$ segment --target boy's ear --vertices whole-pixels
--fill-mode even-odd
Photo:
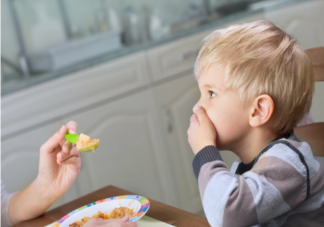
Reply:
[[[251,127],[258,127],[267,123],[270,119],[273,113],[274,109],[274,103],[272,99],[269,95],[261,95],[256,98],[255,99],[252,104],[251,109],[249,116],[249,123]]]

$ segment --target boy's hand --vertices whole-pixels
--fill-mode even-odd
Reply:
[[[191,147],[195,155],[202,149],[207,146],[210,145],[216,146],[216,131],[214,126],[207,115],[203,107],[196,107],[194,110],[195,113],[191,116],[190,121],[190,125],[187,132],[188,136],[188,140]]]
[[[40,187],[44,189],[47,193],[50,198],[57,199],[62,195],[71,187],[79,173],[81,168],[81,160],[79,151],[76,150],[76,147],[64,139],[65,134],[68,129],[70,133],[76,133],[77,124],[73,121],[69,121],[67,125],[63,125],[60,130],[56,133],[46,142],[41,146],[40,151],[39,173],[36,179]]]

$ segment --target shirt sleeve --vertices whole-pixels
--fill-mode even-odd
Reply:
[[[12,226],[12,222],[11,224],[8,213],[8,208],[11,197],[16,193],[13,193],[9,194],[6,189],[4,184],[3,183],[1,179],[1,226],[3,227],[7,227]]]
[[[305,178],[293,166],[277,157],[269,156],[260,158],[253,168],[237,178],[231,174],[225,163],[218,157],[219,153],[218,149],[212,145],[204,148],[198,153],[193,162],[193,168],[197,174],[200,193],[205,213],[209,223],[212,227],[251,226],[266,222],[287,212],[297,206],[305,200],[307,184]],[[281,147],[277,147],[278,153],[290,152]],[[205,158],[201,162],[201,156]],[[297,160],[299,157],[291,157]]]

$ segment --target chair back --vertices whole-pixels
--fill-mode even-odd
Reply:
[[[324,47],[317,47],[319,48],[314,48],[305,50],[306,55],[310,58],[311,62],[312,62],[315,74],[315,81],[324,81]]]
[[[324,121],[319,123],[314,123],[307,125],[299,127],[294,127],[294,133],[300,140],[305,141],[311,146],[314,156],[319,156],[324,157]],[[315,81],[324,81],[324,47],[320,47],[316,48],[305,50],[305,52],[310,59],[313,65],[315,74]]]

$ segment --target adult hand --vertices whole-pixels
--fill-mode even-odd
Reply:
[[[46,142],[41,146],[40,151],[39,173],[37,177],[36,181],[38,181],[39,185],[44,187],[52,195],[48,195],[56,199],[62,195],[71,187],[79,173],[81,168],[81,160],[79,151],[76,150],[76,146],[73,145],[64,139],[67,129],[71,133],[76,133],[77,124],[73,121],[69,121],[66,126],[63,125],[60,130],[56,133]]]
[[[190,121],[190,125],[187,132],[188,136],[188,141],[195,155],[202,149],[207,146],[210,145],[216,146],[216,136],[217,136],[215,127],[214,126],[205,111],[203,107],[198,106],[194,110],[194,114],[191,116]]]
[[[133,222],[128,222],[129,220],[128,216],[120,219],[111,219],[107,220],[97,219],[94,218],[89,220],[83,227],[136,227],[138,226],[137,223]]]
[[[81,161],[79,153],[73,145],[63,139],[67,129],[68,129],[70,133],[76,133],[77,124],[71,120],[66,126],[62,126],[60,130],[56,133],[46,142],[42,145],[40,149],[39,172],[37,177],[28,187],[12,196],[9,205],[8,212],[10,220],[13,225],[19,222],[37,217],[42,214],[50,207],[52,203],[68,190],[71,187],[80,171],[81,165]]]

